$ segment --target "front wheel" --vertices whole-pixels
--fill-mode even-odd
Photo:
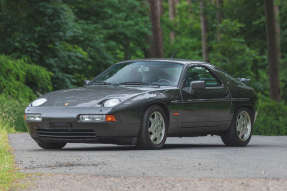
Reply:
[[[229,130],[222,135],[221,138],[225,145],[230,146],[246,146],[249,142],[251,138],[252,134],[253,121],[252,117],[251,112],[250,110],[246,108],[242,108],[237,111],[234,116],[230,127]]]
[[[64,142],[50,142],[39,140],[36,141],[41,148],[45,149],[49,149],[54,150],[61,149],[67,144]]]
[[[147,109],[144,115],[143,122],[140,134],[138,138],[138,142],[137,146],[139,147],[151,149],[159,149],[163,147],[166,140],[167,134],[168,125],[167,120],[168,122],[167,117],[164,111],[161,107],[157,106],[151,106],[151,107]]]

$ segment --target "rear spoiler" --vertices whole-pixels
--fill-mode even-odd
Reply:
[[[247,84],[250,82],[250,79],[246,78],[237,78],[239,81],[244,83]]]

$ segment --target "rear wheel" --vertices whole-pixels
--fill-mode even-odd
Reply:
[[[137,146],[139,147],[153,149],[159,149],[163,147],[166,140],[167,130],[168,128],[167,117],[164,111],[161,107],[157,106],[151,106],[151,107],[147,109],[144,115],[142,127],[140,134],[138,138],[138,142]]]
[[[242,108],[237,111],[234,116],[230,127],[229,130],[222,135],[221,138],[225,145],[230,146],[246,146],[249,142],[251,138],[252,134],[253,120],[252,115],[250,110],[246,108]]]
[[[37,140],[38,145],[42,148],[45,149],[56,149],[54,150],[58,149],[62,149],[66,144],[65,142],[50,142],[39,140]]]

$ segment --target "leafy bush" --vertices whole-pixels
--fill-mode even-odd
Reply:
[[[211,63],[216,65],[220,67],[230,74],[236,77],[243,77],[252,78],[253,76],[252,66],[260,61],[260,58],[255,50],[250,49],[246,44],[245,40],[240,36],[240,29],[244,26],[236,21],[232,21],[227,19],[225,19],[219,27],[221,34],[221,39],[219,42],[215,41],[212,44],[212,52],[210,53],[210,57]]]
[[[37,96],[34,94],[43,93],[52,90],[51,77],[51,73],[48,72],[43,68],[35,65],[29,64],[27,60],[23,59],[19,59],[17,60],[4,55],[0,55],[0,94],[5,94],[3,95],[9,96],[16,99],[20,101],[29,101],[35,98]]]
[[[24,119],[24,110],[28,103],[26,102],[20,102],[14,99],[3,96],[0,95],[0,124],[1,128],[5,128],[8,132],[19,131],[26,131],[26,129]]]
[[[23,59],[19,59],[17,60],[4,55],[0,55],[0,116],[2,125],[10,128],[12,128],[8,130],[13,130],[14,128],[18,131],[26,131],[24,120],[23,121],[24,110],[30,101],[36,98],[38,94],[44,93],[52,89],[51,78],[51,73],[47,72],[44,68],[35,65],[29,64],[27,60]]]
[[[287,135],[287,117],[286,119],[287,113],[287,105],[281,102],[281,103],[276,102],[266,97],[260,96],[257,109],[258,113],[257,118],[254,129],[254,133],[258,135]]]

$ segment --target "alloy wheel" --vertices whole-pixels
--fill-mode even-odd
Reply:
[[[251,125],[251,119],[249,113],[246,111],[242,111],[237,115],[236,124],[236,131],[239,139],[243,141],[247,141],[251,134],[252,123]]]
[[[163,141],[165,134],[165,121],[163,116],[160,112],[156,111],[154,111],[149,117],[148,126],[148,130],[150,139],[153,144],[159,144]]]

